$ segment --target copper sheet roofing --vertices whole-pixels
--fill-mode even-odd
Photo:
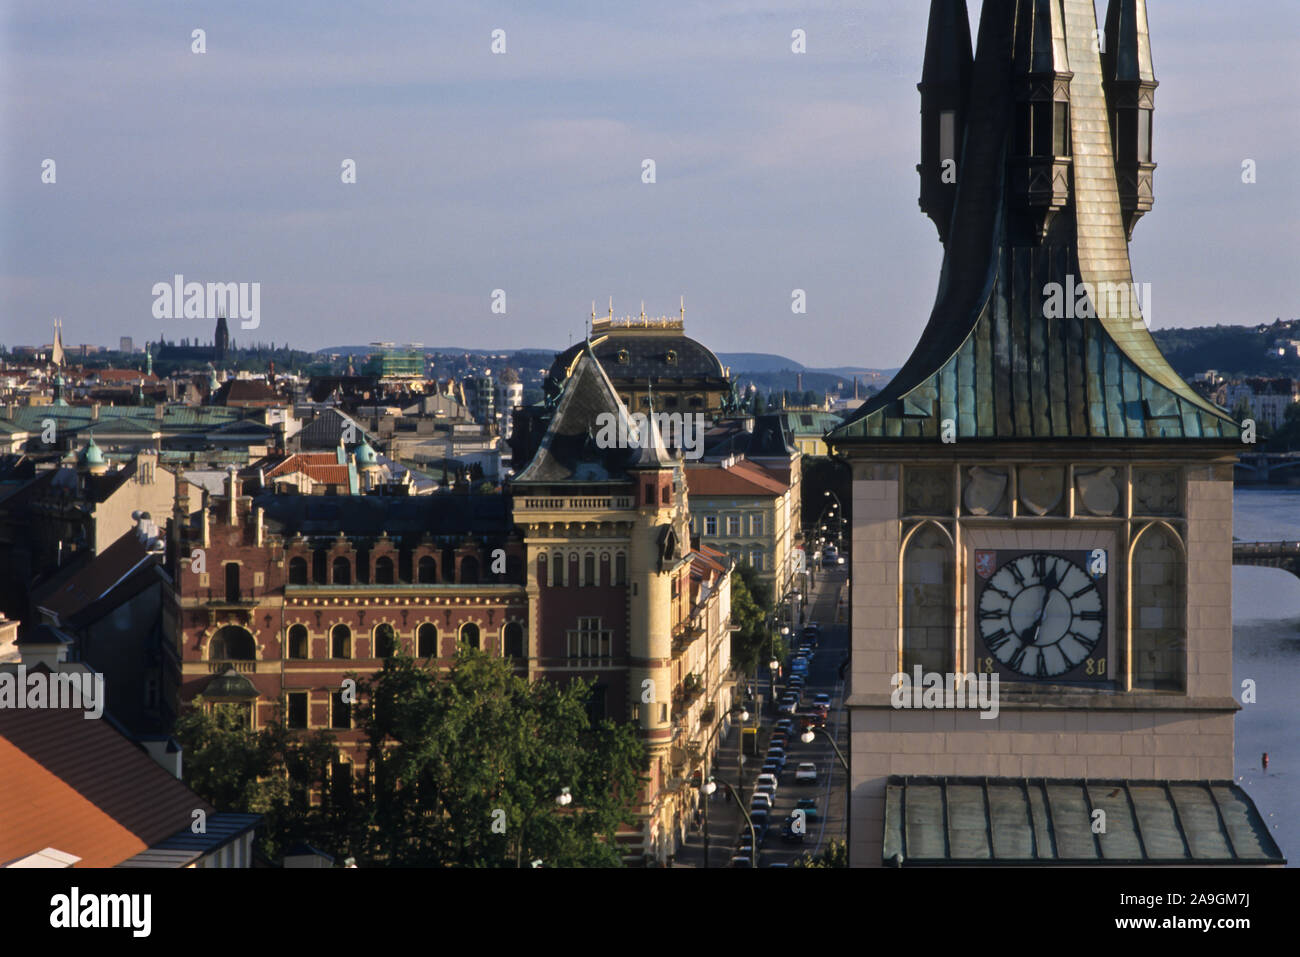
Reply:
[[[107,720],[84,719],[82,711],[67,709],[0,709],[0,865],[50,847],[82,858],[76,867],[112,867],[189,827],[196,808],[212,816],[214,809],[155,762],[148,754],[117,731]]]
[[[1284,865],[1286,860],[1248,794],[1231,781],[1161,781],[892,776],[887,781],[882,862],[887,866],[1064,865]],[[1093,833],[1094,812],[1105,811],[1105,832]]]
[[[1053,48],[1062,29],[1069,67],[1071,192],[1048,241],[1034,246],[1015,234],[1020,198],[1014,193],[1007,162],[1015,137],[1013,84],[1027,79],[1016,74],[1012,55],[1017,4],[1001,0],[983,4],[976,58],[969,91],[969,119],[961,149],[955,210],[933,310],[913,353],[893,380],[827,437],[834,444],[903,440],[938,440],[945,420],[952,421],[956,440],[1012,440],[1021,439],[1230,440],[1239,437],[1239,424],[1184,383],[1158,349],[1141,311],[1151,303],[1133,295],[1133,276],[1116,172],[1101,57],[1093,42],[1098,28],[1092,0],[1020,4],[1022,13],[1047,10]],[[1056,283],[1071,307],[1058,316],[1046,305],[1048,285]]]

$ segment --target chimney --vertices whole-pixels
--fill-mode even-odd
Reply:
[[[260,506],[254,509],[255,521],[255,545],[260,548],[263,544],[264,534],[263,510]]]
[[[227,474],[227,500],[228,504],[227,517],[228,523],[233,526],[237,521],[237,509],[238,487],[235,466],[229,466]]]
[[[99,403],[92,403],[92,420],[99,420],[100,407]]]

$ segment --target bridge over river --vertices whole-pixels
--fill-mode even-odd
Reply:
[[[1300,541],[1254,542],[1233,541],[1233,564],[1281,568],[1300,578]]]
[[[1248,452],[1240,455],[1239,459],[1234,468],[1234,475],[1238,483],[1261,483],[1300,484],[1300,453],[1295,452],[1279,453],[1257,452]]]

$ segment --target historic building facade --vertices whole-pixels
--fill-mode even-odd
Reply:
[[[1240,441],[1238,423],[1185,385],[1156,349],[1134,295],[1126,242],[1138,217],[1152,206],[1150,129],[1154,82],[1144,0],[1111,0],[1101,45],[1092,0],[984,0],[976,57],[972,55],[964,0],[933,0],[922,84],[922,207],[937,223],[946,251],[937,301],[916,350],[893,381],[828,438],[853,467],[850,859],[855,866],[968,863],[1278,863],[1280,857],[1248,796],[1234,784],[1231,602],[1232,472]],[[994,690],[990,697],[925,697],[906,689],[928,673],[960,690]]]
[[[436,668],[449,666],[460,643],[511,659],[521,677],[565,682],[579,677],[595,685],[591,717],[636,722],[650,755],[645,786],[637,801],[637,824],[618,836],[628,862],[665,862],[684,839],[699,793],[686,783],[711,758],[730,709],[730,566],[717,551],[692,549],[682,464],[659,441],[642,449],[596,449],[589,440],[595,417],[603,412],[628,417],[596,360],[585,356],[568,382],[536,459],[507,494],[407,496],[276,494],[270,473],[229,474],[224,490],[193,511],[180,495],[175,505],[168,561],[175,585],[165,614],[181,658],[181,699],[238,705],[258,727],[283,712],[291,728],[332,730],[342,744],[334,775],[361,775],[366,743],[340,690],[348,673],[373,674],[396,647]]]

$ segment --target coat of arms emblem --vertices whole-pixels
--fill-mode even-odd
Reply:
[[[977,550],[975,553],[975,569],[978,576],[982,579],[986,579],[990,578],[996,569],[996,553],[992,550]]]

